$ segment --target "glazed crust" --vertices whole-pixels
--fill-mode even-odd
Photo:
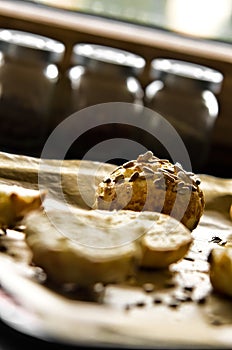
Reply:
[[[190,172],[186,172],[179,163],[173,164],[166,160],[155,157],[152,152],[148,152],[140,156],[135,160],[130,161],[118,167],[107,177],[100,183],[97,189],[94,207],[96,209],[115,210],[124,209],[136,211],[154,211],[163,213],[174,217],[185,225],[191,231],[196,228],[203,213],[205,203],[203,193],[199,186],[200,184],[200,179]]]

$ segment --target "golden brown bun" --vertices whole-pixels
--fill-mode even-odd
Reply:
[[[183,223],[188,229],[193,230],[197,226],[204,209],[205,202],[203,193],[199,186],[201,181],[192,173],[186,172],[179,163],[173,164],[166,160],[160,159],[154,156],[152,152],[149,151],[143,155],[140,155],[136,160],[130,161],[118,167],[106,178],[99,184],[96,193],[96,198],[94,208],[107,210],[122,209],[137,211],[155,211],[170,215]]]
[[[210,271],[210,280],[214,290],[222,294],[232,297],[232,246],[227,247],[220,247],[212,249],[209,257]]]

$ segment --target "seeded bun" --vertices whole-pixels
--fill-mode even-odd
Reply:
[[[139,156],[136,160],[129,161],[118,167],[101,182],[97,188],[94,207],[95,209],[112,210],[117,210],[121,209],[137,211],[152,211],[164,213],[174,217],[185,225],[191,231],[196,228],[202,215],[204,208],[204,195],[200,187],[200,179],[191,172],[185,171],[179,163],[173,164],[167,160],[157,158],[150,150],[144,154]]]

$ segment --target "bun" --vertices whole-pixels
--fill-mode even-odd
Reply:
[[[94,208],[108,210],[120,209],[138,211],[157,211],[174,217],[185,225],[191,232],[198,224],[203,212],[205,203],[203,192],[200,188],[200,179],[190,172],[185,171],[179,163],[173,164],[167,160],[161,159],[154,156],[152,152],[148,152],[140,156],[135,160],[129,161],[118,167],[105,178],[98,186],[95,199]]]
[[[210,253],[209,258],[209,262],[210,268],[209,272],[210,278],[211,283],[215,291],[221,294],[226,295],[232,297],[232,247],[220,247],[216,248],[213,248]]]
[[[26,214],[32,211],[40,208],[45,197],[46,193],[45,191],[41,192],[37,190],[30,189],[15,185],[0,184],[0,228],[4,231],[9,228],[13,228],[20,223]]]

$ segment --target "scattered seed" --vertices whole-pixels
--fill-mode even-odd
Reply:
[[[19,232],[24,232],[25,228],[25,225],[17,225],[13,228]]]
[[[191,302],[192,300],[191,296],[187,295],[182,295],[184,296],[177,296],[176,299],[177,301],[182,302]]]
[[[219,326],[223,324],[223,322],[219,319],[213,319],[211,322],[212,325]]]
[[[154,291],[154,284],[152,283],[145,283],[143,286],[143,288],[146,293],[150,293]]]
[[[211,240],[209,242],[217,243],[221,243],[222,241],[222,239],[221,238],[217,236],[213,236]]]
[[[202,297],[198,299],[197,302],[199,304],[205,304],[207,299],[205,298],[207,297]]]
[[[195,262],[195,259],[190,257],[185,257],[182,259],[193,262],[194,260]]]
[[[184,290],[190,292],[192,292],[194,288],[193,286],[184,286]]]
[[[144,307],[146,305],[144,301],[138,301],[136,304],[137,307]]]
[[[169,301],[171,302],[167,305],[172,308],[176,308],[181,304],[176,300],[172,300],[174,301]]]
[[[153,303],[156,304],[161,304],[162,303],[162,299],[158,297],[156,297],[153,299]]]
[[[124,307],[125,312],[126,311],[129,311],[131,308],[132,307],[128,304],[127,303]]]
[[[93,288],[94,292],[98,293],[98,294],[103,292],[105,288],[103,284],[104,283],[99,282],[97,283],[95,283]]]
[[[218,244],[221,246],[225,246],[227,243],[227,241],[222,241]]]

